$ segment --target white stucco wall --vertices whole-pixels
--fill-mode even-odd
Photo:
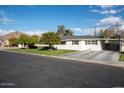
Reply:
[[[102,50],[101,45],[99,40],[97,45],[93,44],[85,45],[85,40],[81,40],[83,41],[79,41],[79,45],[72,45],[72,41],[66,41],[66,44],[64,45],[55,45],[53,46],[58,48],[56,49],[60,49],[71,50],[88,50],[97,51],[101,51]]]
[[[23,45],[22,44],[18,44],[18,45],[19,48],[23,48]]]

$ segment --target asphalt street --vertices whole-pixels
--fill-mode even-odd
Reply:
[[[116,87],[124,87],[124,68],[115,67],[88,63],[75,61],[62,59],[53,58],[41,56],[31,55],[25,54],[13,53],[2,51],[0,51],[0,87],[29,88],[74,88],[89,88]]]

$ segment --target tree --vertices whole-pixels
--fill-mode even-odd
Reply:
[[[35,45],[38,41],[38,36],[36,35],[32,35],[31,37],[30,35],[29,44],[29,48],[35,48]]]
[[[108,29],[104,29],[106,30],[101,30],[99,33],[99,37],[102,38],[116,38],[116,34],[114,30]]]
[[[21,34],[18,40],[18,41],[19,44],[23,44],[24,49],[26,45],[27,46],[28,46],[30,41],[30,37],[29,36],[25,34]]]
[[[40,42],[43,44],[48,44],[51,49],[52,49],[53,45],[56,44],[60,44],[60,35],[59,37],[58,33],[50,32],[49,32],[42,34],[42,35],[40,39]]]
[[[65,26],[63,25],[62,25],[58,26],[58,28],[57,33],[62,36],[64,35],[65,31]]]
[[[108,37],[107,32],[107,30],[101,30],[99,33],[99,37],[102,38],[107,38]]]
[[[11,46],[17,46],[18,45],[17,40],[19,39],[15,38],[11,38],[9,39],[8,39],[10,47]]]
[[[102,30],[101,29],[98,35],[98,37],[103,38],[104,38],[104,31]]]
[[[73,32],[69,29],[66,29],[64,33],[64,36],[73,36]]]
[[[104,38],[108,38],[109,36],[109,31],[110,30],[106,29],[104,31]]]
[[[58,28],[57,33],[61,36],[72,36],[73,34],[73,32],[69,29],[65,29],[65,26],[63,25],[62,25],[58,26]]]

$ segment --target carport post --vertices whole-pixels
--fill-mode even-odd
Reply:
[[[121,53],[121,38],[119,34],[119,53]]]
[[[121,45],[121,40],[120,33],[117,33],[117,35],[119,39],[119,53],[121,53],[121,46],[120,43]]]

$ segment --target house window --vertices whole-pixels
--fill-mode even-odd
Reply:
[[[61,44],[64,45],[66,44],[66,41],[61,41]]]
[[[92,44],[93,44],[97,45],[97,40],[92,40]]]
[[[97,40],[85,40],[85,45],[90,45],[88,44],[97,45]]]
[[[79,45],[79,41],[77,40],[73,40],[72,43],[72,45]]]
[[[91,44],[91,40],[85,40],[85,45]]]

